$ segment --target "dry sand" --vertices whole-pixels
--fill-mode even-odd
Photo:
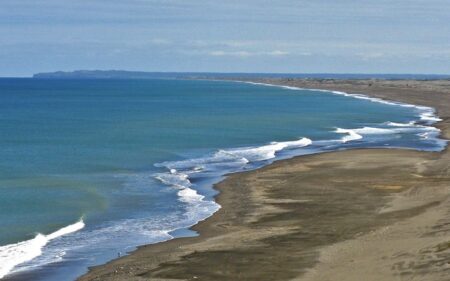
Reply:
[[[201,235],[197,237],[175,239],[167,242],[141,247],[130,255],[91,269],[80,281],[95,280],[310,280],[427,280],[450,280],[450,155],[446,149],[442,154],[393,149],[359,149],[306,156],[280,161],[256,171],[234,174],[214,187],[221,191],[216,200],[223,206],[217,213],[194,227]],[[317,80],[301,79],[265,79],[260,82],[361,93],[387,99],[435,107],[443,121],[438,124],[446,138],[450,137],[450,81]]]

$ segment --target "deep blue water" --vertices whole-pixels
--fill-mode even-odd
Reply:
[[[215,194],[211,188],[225,173],[260,167],[276,159],[345,148],[364,147],[399,147],[426,150],[441,150],[446,143],[436,138],[439,132],[430,126],[434,121],[432,109],[380,102],[325,92],[282,88],[223,81],[156,80],[92,80],[0,79],[0,276],[10,271],[9,265],[15,265],[11,275],[19,279],[48,280],[72,280],[92,265],[102,263],[138,245],[166,240],[174,236],[192,234],[182,230],[210,215],[219,207],[212,199]],[[47,236],[36,237],[37,232]]]

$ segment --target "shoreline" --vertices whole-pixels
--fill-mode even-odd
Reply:
[[[277,205],[300,205],[305,204],[304,199],[292,200],[288,199],[278,200],[268,199],[275,202],[262,204],[258,201],[262,198],[267,202],[267,198],[260,194],[256,198],[252,198],[256,205],[264,205],[263,207],[253,208],[250,206],[241,206],[244,208],[238,213],[247,216],[252,215],[250,221],[242,220],[237,217],[227,217],[231,211],[225,209],[236,208],[236,198],[232,197],[239,196],[239,202],[244,198],[249,198],[254,195],[252,192],[260,192],[251,187],[248,189],[253,191],[248,194],[246,189],[241,187],[237,188],[233,194],[229,194],[230,184],[234,181],[240,181],[245,178],[281,167],[285,170],[288,165],[302,166],[304,162],[322,160],[329,161],[336,154],[335,158],[339,158],[343,155],[354,160],[361,157],[361,154],[380,155],[387,157],[392,154],[396,154],[401,157],[410,157],[409,154],[414,154],[414,159],[423,158],[427,159],[431,155],[436,158],[441,158],[436,153],[395,150],[397,152],[387,151],[384,149],[358,149],[349,151],[331,152],[323,154],[327,156],[312,155],[297,157],[290,159],[277,161],[267,166],[254,171],[232,174],[220,183],[213,187],[221,192],[216,198],[216,202],[220,204],[222,208],[212,216],[192,227],[196,231],[201,235],[194,237],[182,238],[178,238],[168,241],[140,247],[129,255],[117,260],[112,261],[106,264],[92,268],[87,275],[81,277],[79,280],[145,280],[159,278],[158,280],[187,278],[192,270],[177,263],[182,261],[188,256],[194,255],[198,258],[199,253],[207,254],[208,250],[199,246],[200,251],[196,250],[197,244],[206,244],[210,247],[228,248],[229,244],[213,243],[210,241],[218,237],[226,238],[228,234],[235,243],[241,239],[232,238],[236,231],[242,235],[248,235],[248,239],[258,244],[262,240],[273,238],[274,234],[270,231],[257,234],[246,228],[247,232],[241,234],[243,226],[246,226],[262,219],[267,220],[266,216],[275,216],[285,211]],[[306,268],[311,268],[318,263],[319,256],[317,247],[323,247],[333,245],[340,242],[352,239],[354,234],[347,233],[344,239],[328,240],[322,245],[314,245],[315,258],[306,260],[302,267],[303,269],[294,273],[289,271],[293,269],[284,269],[286,274],[277,273],[277,278],[285,279],[287,276],[291,279],[306,273]],[[238,271],[231,274],[231,270],[228,274],[210,276],[204,272],[192,273],[191,275],[203,280],[219,279],[232,276],[238,276]],[[291,232],[298,227],[291,226],[286,227],[286,225],[278,226],[281,222],[276,221],[276,226],[270,226],[270,229],[277,228],[277,231],[285,232],[285,235],[292,236]],[[436,127],[440,128],[442,136],[448,138],[448,126],[439,124],[444,122],[448,125],[446,119],[443,122],[439,122]],[[378,195],[377,200],[383,201],[385,205],[389,203],[385,196]],[[408,187],[402,186],[394,188],[390,187],[397,193]],[[227,226],[236,224],[236,220],[240,222],[238,230]],[[377,223],[368,228],[379,228],[382,224]],[[215,254],[211,258],[217,259],[224,254]],[[284,85],[287,83],[282,79],[278,79],[280,84]],[[144,265],[138,259],[147,258]],[[439,154],[447,155],[447,148]],[[248,269],[243,268],[242,271],[249,271],[251,266],[247,265]],[[197,261],[198,268],[202,268],[202,263]],[[241,277],[246,280],[253,279],[249,276],[245,277]],[[237,258],[241,258],[246,254],[240,253]],[[288,81],[290,85],[297,81]],[[439,114],[439,108],[433,105]],[[380,205],[376,205],[379,206],[372,211],[383,207]],[[170,267],[170,263],[175,263],[176,265]],[[204,260],[204,264],[208,264],[208,260]],[[277,247],[276,242],[271,248]],[[405,102],[417,104],[408,100]],[[267,78],[262,81],[268,83]],[[399,100],[397,99],[387,98],[389,100]],[[306,249],[308,245],[304,245],[303,249]],[[163,256],[157,258],[156,259],[155,255]],[[235,254],[230,253],[230,256],[235,256]],[[325,89],[328,90],[339,90],[337,89]],[[181,247],[184,250],[177,250]],[[448,119],[448,114],[444,116]],[[379,98],[386,99],[384,96]],[[354,91],[345,91],[350,93]],[[297,87],[299,85],[291,85]],[[369,92],[368,96],[372,96]],[[396,212],[395,216],[399,216]],[[235,269],[238,265],[234,265]],[[369,203],[373,204],[372,200]],[[232,271],[233,266],[230,266]]]

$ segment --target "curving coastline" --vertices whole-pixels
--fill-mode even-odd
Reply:
[[[223,207],[213,216],[193,227],[202,234],[198,237],[176,239],[168,242],[142,247],[131,255],[93,269],[79,280],[150,280],[161,279],[231,280],[230,278],[246,280],[283,280],[299,277],[306,280],[325,280],[338,274],[345,280],[352,280],[350,274],[356,278],[358,273],[346,272],[345,265],[359,263],[361,270],[386,268],[384,280],[393,280],[403,274],[415,275],[414,266],[409,266],[401,259],[414,259],[416,251],[397,260],[394,255],[419,247],[418,251],[439,248],[427,265],[419,264],[417,271],[424,274],[424,267],[433,279],[446,272],[445,262],[449,249],[444,245],[449,239],[445,213],[448,214],[448,153],[430,153],[400,150],[363,149],[308,156],[280,161],[259,170],[233,175],[215,187],[222,191],[216,200]],[[450,97],[445,80],[442,89],[435,85],[436,81],[365,81],[335,80],[331,81],[303,80],[264,80],[255,81],[299,87],[339,90],[351,93],[364,93],[374,97],[435,107],[443,121],[438,124],[445,138],[449,136]],[[362,255],[354,246],[360,244],[369,249],[379,249],[380,254],[386,254],[385,264],[376,259],[376,255]],[[412,237],[399,237],[412,242],[404,246],[385,242],[386,238],[403,233],[407,228]],[[435,229],[440,228],[438,234],[426,233],[425,229]],[[395,230],[394,223],[405,224],[404,228]],[[395,252],[391,261],[388,253],[391,247]],[[374,269],[372,280],[381,279]],[[424,215],[434,219],[421,220]],[[339,257],[335,252],[348,254]],[[366,258],[375,258],[371,263]],[[427,239],[423,240],[424,232]]]

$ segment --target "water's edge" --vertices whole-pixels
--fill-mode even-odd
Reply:
[[[183,161],[163,162],[155,165],[168,171],[156,174],[153,176],[168,186],[178,188],[180,200],[189,204],[192,208],[193,217],[184,225],[174,229],[163,230],[168,236],[164,239],[153,244],[164,242],[176,238],[186,237],[186,235],[178,234],[181,229],[189,229],[210,217],[222,207],[214,201],[208,201],[193,188],[190,179],[200,172],[208,172],[208,168],[199,171],[199,162],[201,166],[216,165],[222,165],[226,167],[221,174],[215,175],[215,180],[212,184],[213,186],[225,179],[227,175],[256,169],[269,165],[274,162],[301,156],[354,148],[376,148],[369,145],[362,147],[343,147],[344,144],[362,140],[365,133],[382,133],[382,128],[370,127],[362,128],[337,128],[336,133],[343,134],[342,138],[335,140],[330,140],[326,143],[315,142],[305,137],[298,140],[279,142],[275,142],[262,146],[221,150],[215,154],[207,157]],[[319,89],[307,89],[288,86],[242,81],[229,81],[231,82],[252,84],[271,87],[278,87],[293,90],[302,90],[322,92],[370,101],[395,106],[407,107],[417,110],[420,114],[417,120],[413,120],[409,123],[392,123],[387,125],[400,132],[407,130],[416,130],[423,135],[423,139],[434,139],[442,145],[440,151],[446,148],[446,141],[439,139],[440,130],[433,126],[431,126],[442,120],[436,115],[436,110],[431,107],[416,105],[370,97],[365,95],[351,94],[345,92]],[[85,226],[82,217],[80,221],[47,235],[37,234],[35,238],[10,245],[0,246],[0,250],[9,248],[13,251],[23,247],[34,250],[27,255],[18,257],[13,261],[9,260],[9,264],[0,270],[0,279],[11,273],[15,273],[14,268],[18,265],[31,260],[42,254],[42,249],[48,241],[80,230]],[[407,149],[403,147],[386,147],[384,148]],[[1,263],[4,257],[0,256]]]
[[[396,101],[369,97],[371,96],[356,94],[350,94],[345,92],[339,91],[328,90],[308,88],[292,87],[292,86],[272,84],[255,82],[234,80],[225,80],[231,82],[252,84],[273,87],[278,87],[293,90],[300,90],[317,91],[326,93],[343,95],[348,97],[372,100],[370,101],[385,103],[393,105],[401,105],[409,107],[422,108],[427,110],[427,114],[425,114],[425,119],[431,124],[436,124],[442,120],[436,114],[436,109],[431,107],[410,104]],[[246,172],[265,167],[279,161],[283,161],[294,158],[305,156],[305,155],[293,155],[293,156],[280,159],[275,159],[269,163],[260,167],[255,168],[242,171],[237,171],[224,174],[219,180],[212,185],[212,188],[216,190],[215,186],[220,183],[226,180],[227,177],[231,175]],[[175,235],[170,239],[151,244],[147,244],[136,247],[136,249],[126,254],[131,255],[139,249],[149,245],[153,245],[166,242],[174,239],[178,239],[187,237],[189,236]],[[188,227],[188,230],[195,231],[195,226],[204,221],[212,217],[219,209],[216,212]],[[314,154],[340,151],[340,149],[329,151],[325,151],[313,153]],[[397,147],[385,147],[383,148],[396,149],[407,149],[409,148]],[[438,153],[440,153],[449,147],[446,144]],[[377,149],[377,147],[365,147],[360,149]],[[99,267],[103,265],[99,265],[88,268],[90,269],[86,273],[92,268]],[[196,232],[196,236],[201,236],[201,233]],[[104,264],[107,264],[117,260],[115,259]],[[217,81],[212,79],[203,79],[210,81]],[[222,207],[216,203],[220,209]],[[213,197],[215,199],[219,194]],[[224,80],[216,80],[220,82]],[[447,144],[446,140],[442,140]],[[436,128],[439,132],[441,130]],[[435,136],[439,138],[439,135]],[[312,154],[305,154],[310,155]]]

